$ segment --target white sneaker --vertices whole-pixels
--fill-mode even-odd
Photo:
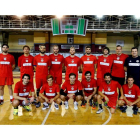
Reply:
[[[68,103],[68,101],[65,101],[65,109],[68,109],[69,108]]]
[[[103,112],[103,109],[99,108],[97,112],[95,113],[97,114],[101,114],[99,113]]]
[[[75,100],[74,105],[74,109],[77,110],[78,110],[78,104]]]
[[[54,103],[54,106],[56,110],[59,110],[59,105],[56,103]]]
[[[46,104],[43,104],[43,106],[42,110],[45,110],[49,108],[49,106],[46,102]]]

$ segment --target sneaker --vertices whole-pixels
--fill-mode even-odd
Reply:
[[[46,104],[43,104],[43,106],[42,110],[45,110],[49,108],[49,106],[46,102]]]
[[[14,109],[13,115],[18,115],[18,109]]]
[[[124,106],[120,107],[120,110],[123,112],[121,113],[125,113],[127,108],[127,106]]]
[[[36,99],[33,99],[35,100],[31,103],[34,104],[36,105]]]
[[[30,107],[28,106],[24,106],[22,107],[28,111],[31,111]]]
[[[56,110],[59,110],[59,106],[56,102],[54,105],[54,106]]]
[[[78,104],[75,100],[74,105],[74,109],[77,110],[78,110]]]
[[[93,104],[92,107],[93,110],[97,109],[96,108],[95,104]]]
[[[97,109],[99,110],[95,113],[97,114],[101,114],[99,113],[103,112],[103,109],[100,108],[101,109]]]
[[[133,114],[136,115],[137,115],[138,110],[137,106],[135,109],[133,106]]]
[[[39,102],[35,103],[36,107],[37,108],[38,108],[42,105],[40,104],[42,103]]]
[[[81,104],[81,107],[85,108],[84,107],[86,106],[86,102],[84,100]]]
[[[106,100],[104,103],[104,106],[108,106]]]
[[[89,105],[92,106],[93,105],[92,100],[89,100]]]
[[[68,103],[68,101],[65,101],[64,105],[65,103],[65,109],[68,109],[69,108]]]
[[[0,100],[0,104],[1,106],[4,102],[4,100]]]

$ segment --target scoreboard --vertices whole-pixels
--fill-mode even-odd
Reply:
[[[60,19],[54,18],[55,19],[51,19],[51,22],[53,35],[68,34],[72,34],[85,36],[86,35],[86,31],[88,23],[88,20],[87,19],[79,18],[64,18]]]

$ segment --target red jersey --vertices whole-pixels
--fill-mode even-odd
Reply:
[[[111,73],[111,67],[113,62],[111,58],[111,56],[105,57],[102,55],[103,56],[98,56],[97,69],[97,78],[101,78],[104,79],[104,74],[107,73]]]
[[[65,66],[67,67],[66,72],[66,74],[65,79],[68,80],[69,80],[69,74],[71,73],[75,73],[76,75],[76,79],[78,79],[78,68],[80,65],[81,61],[79,57],[75,56],[73,57],[69,56],[65,58]]]
[[[54,54],[51,54],[50,57],[51,64],[50,71],[49,71],[52,76],[57,77],[61,76],[62,78],[62,64],[64,63],[64,59],[63,55],[58,54],[56,57]]]
[[[123,90],[123,93],[127,100],[133,102],[137,100],[138,98],[139,95],[140,97],[140,90],[138,86],[134,84],[133,85],[130,89],[128,86],[128,84],[126,84],[122,86]]]
[[[18,81],[20,82],[17,82],[14,89],[14,93],[17,93],[18,95],[18,96],[26,98],[29,96],[30,91],[33,92],[34,92],[34,88],[32,83],[30,81],[27,85],[23,85],[22,81]]]
[[[94,70],[95,72],[94,68],[94,64],[97,64],[97,61],[96,56],[92,55],[89,56],[85,55],[81,57],[81,64],[83,65],[83,69],[82,78],[83,79],[86,71],[90,71],[92,74],[93,79],[94,77]]]
[[[124,78],[125,76],[124,65],[125,59],[129,56],[125,54],[118,55],[116,54],[112,54],[111,56],[113,60],[112,72],[112,76],[117,77]]]
[[[13,76],[12,70],[12,66],[15,65],[15,60],[13,55],[9,54],[6,55],[0,54],[0,77],[8,77],[12,78]]]
[[[18,66],[21,67],[20,70],[21,75],[26,74],[32,75],[33,76],[34,75],[33,68],[33,61],[34,57],[30,55],[28,56],[26,56],[23,55],[19,57],[18,60]]]
[[[60,92],[59,86],[56,84],[54,82],[52,86],[47,85],[49,84],[47,83],[43,85],[40,91],[40,93],[44,94],[44,96],[45,96],[50,99],[55,97],[57,94],[57,92]],[[44,93],[45,91],[45,94]]]
[[[39,54],[40,55],[36,55],[34,58],[34,66],[36,66],[36,77],[39,78],[43,78],[48,76],[48,68],[51,64],[50,65],[50,60],[49,56],[46,55],[42,56]]]
[[[82,86],[80,82],[81,81],[75,80],[75,83],[72,85],[71,85],[69,80],[68,80],[64,82],[61,89],[62,89],[68,94],[72,93],[73,94],[74,94],[80,90],[82,90]]]
[[[90,81],[88,81],[85,79],[83,79],[81,83],[84,90],[85,95],[87,95],[91,93],[93,93],[95,87],[97,87],[97,85],[96,80],[92,78]]]
[[[109,99],[109,101],[112,97],[113,98],[117,99],[118,93],[117,92],[117,88],[119,88],[120,90],[121,86],[117,81],[110,80],[112,81],[110,82],[112,83],[108,84],[105,82],[104,81],[100,87],[99,86],[99,91],[105,94]]]

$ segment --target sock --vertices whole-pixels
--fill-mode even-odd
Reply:
[[[47,105],[49,104],[45,102],[42,104]]]
[[[102,104],[99,104],[100,109],[102,109]]]
[[[59,105],[56,103],[54,103],[54,105]]]
[[[10,95],[10,99],[13,99],[13,96]]]
[[[0,96],[0,100],[3,100],[3,96]]]
[[[121,106],[124,107],[126,107],[126,105]]]
[[[74,101],[74,104],[78,104],[78,102],[76,101]]]
[[[61,103],[58,105],[62,105],[62,101]]]
[[[14,109],[18,109],[18,107],[14,107]]]

